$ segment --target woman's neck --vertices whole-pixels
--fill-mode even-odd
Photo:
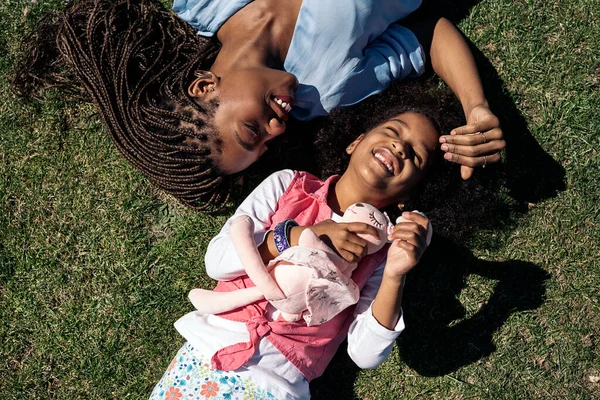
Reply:
[[[213,73],[215,68],[222,71],[238,67],[265,66],[282,69],[292,39],[298,14],[302,3],[301,0],[255,0],[237,12],[223,24],[217,33],[217,38],[221,42],[222,47],[213,66]]]

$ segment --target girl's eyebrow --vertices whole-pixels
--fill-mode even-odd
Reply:
[[[403,128],[407,129],[408,127],[407,123],[399,119],[394,119],[396,118],[390,120],[393,121],[400,123],[403,127]]]

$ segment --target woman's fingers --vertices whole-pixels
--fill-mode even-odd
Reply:
[[[484,166],[488,164],[498,162],[501,158],[500,153],[496,153],[488,155],[476,157],[470,157],[452,153],[447,153],[443,155],[445,159],[451,162],[463,165],[464,166],[473,168],[474,167]]]
[[[445,143],[450,144],[463,145],[467,145],[471,146],[495,141],[500,141],[504,143],[502,130],[498,128],[493,128],[495,129],[478,131],[466,134],[444,135],[440,137],[439,141],[443,144]]]
[[[446,152],[452,154],[456,154],[470,157],[474,157],[479,156],[488,155],[499,152],[505,148],[505,142],[502,140],[496,140],[492,141],[489,141],[485,143],[474,145],[470,145],[448,144],[449,143],[442,144],[441,149]]]

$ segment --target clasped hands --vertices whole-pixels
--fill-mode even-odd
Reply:
[[[500,153],[506,146],[500,126],[498,118],[492,113],[487,105],[479,105],[472,108],[467,115],[467,125],[456,128],[451,131],[449,135],[444,135],[440,137],[441,148],[444,153],[444,158],[451,162],[457,163],[461,165],[461,177],[466,180],[472,176],[474,167],[484,167],[488,164],[498,162],[501,158]]]

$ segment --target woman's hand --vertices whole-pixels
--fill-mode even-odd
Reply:
[[[504,149],[506,145],[498,119],[490,110],[486,105],[479,105],[472,108],[467,117],[467,125],[462,126],[453,130],[449,135],[440,136],[441,149],[445,152],[444,157],[447,160],[456,163],[461,164],[461,178],[466,179],[471,177],[473,173],[473,167],[483,166],[500,161],[500,151]]]
[[[372,226],[365,223],[358,222],[348,223],[337,223],[332,220],[326,220],[309,227],[314,233],[338,254],[347,261],[352,263],[356,262],[367,254],[367,241],[357,234],[366,234],[378,236],[377,230]]]
[[[393,241],[388,251],[387,260],[384,272],[384,277],[388,279],[396,280],[400,280],[415,266],[416,266],[427,247],[427,234],[430,222],[426,216],[413,212],[405,212],[402,214],[403,220],[394,226],[393,231],[389,237]]]

